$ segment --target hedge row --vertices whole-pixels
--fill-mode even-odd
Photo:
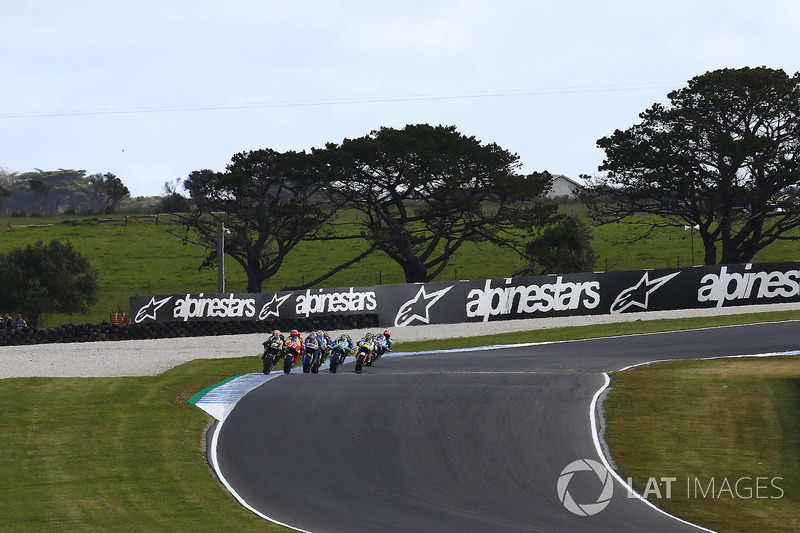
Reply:
[[[377,315],[351,315],[287,320],[283,319],[272,321],[243,321],[221,322],[217,321],[157,323],[122,325],[114,325],[110,323],[73,325],[68,324],[49,329],[26,328],[20,331],[0,329],[0,346],[51,343],[129,340],[226,335],[252,333],[268,333],[276,329],[286,332],[295,329],[305,332],[316,330],[330,330],[374,328],[378,325]]]

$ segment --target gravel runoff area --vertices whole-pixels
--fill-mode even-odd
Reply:
[[[265,334],[230,335],[160,339],[7,346],[0,347],[0,379],[19,377],[101,377],[157,375],[190,360],[205,358],[227,358],[260,355]],[[519,331],[631,321],[749,313],[800,309],[800,303],[737,307],[568,317],[528,319],[460,324],[410,326],[391,328],[394,341],[411,341],[498,334]],[[348,334],[356,340],[364,335],[368,330],[347,330]],[[342,331],[330,331],[331,336],[338,336]],[[503,343],[502,336],[497,343]]]

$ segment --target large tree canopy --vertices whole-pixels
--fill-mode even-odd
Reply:
[[[623,131],[618,130],[597,142],[607,155],[599,170],[608,172],[604,177],[585,178],[590,185],[584,193],[592,218],[599,222],[626,221],[641,225],[648,231],[660,226],[696,226],[705,248],[705,264],[748,262],[760,250],[779,239],[791,239],[786,233],[800,225],[800,210],[794,208],[777,210],[773,200],[782,191],[800,182],[800,74],[789,77],[784,71],[762,67],[718,70],[691,79],[686,87],[668,94],[669,105],[656,104],[640,114],[641,122]]]
[[[332,212],[321,193],[322,186],[312,168],[309,155],[303,152],[281,153],[267,149],[235,154],[225,172],[194,171],[184,183],[197,209],[190,215],[183,216],[184,223],[199,239],[199,243],[215,250],[217,243],[217,228],[220,221],[231,233],[224,241],[224,251],[238,262],[245,270],[248,280],[247,292],[261,292],[262,282],[277,273],[288,252],[304,239],[314,235],[331,216]],[[213,261],[216,252],[212,252],[207,261]],[[183,238],[194,238],[185,234]]]
[[[41,241],[23,248],[16,248],[6,253],[0,253],[0,308],[23,314],[29,325],[35,326],[43,315],[55,313],[85,313],[91,304],[95,303],[98,272],[90,266],[86,257],[72,247],[69,241],[63,242],[54,240],[46,245]]]
[[[423,125],[408,125],[402,130],[383,128],[361,138],[344,140],[340,145],[328,144],[325,150],[315,152],[328,162],[326,172],[333,185],[330,195],[362,213],[362,233],[371,245],[382,251],[402,267],[407,282],[430,281],[443,271],[453,253],[467,241],[488,240],[510,246],[523,247],[515,238],[526,230],[543,225],[555,216],[556,206],[530,202],[547,191],[552,179],[548,172],[520,175],[518,157],[494,144],[483,144],[475,138],[462,135],[452,127]]]

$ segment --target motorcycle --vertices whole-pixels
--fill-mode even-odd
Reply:
[[[305,342],[305,349],[303,357],[303,373],[317,373],[321,364],[321,353],[316,336],[309,336]]]
[[[264,353],[262,354],[263,368],[263,374],[269,374],[274,366],[281,357],[283,343],[283,339],[269,339],[263,343],[264,349]]]
[[[292,368],[298,361],[302,352],[302,344],[299,340],[287,339],[285,342],[285,348],[283,362],[283,369],[284,373],[290,373]]]
[[[386,351],[390,351],[387,340],[383,334],[378,334],[375,338],[375,347],[373,356],[366,366],[370,366],[382,356]]]
[[[349,351],[349,347],[345,341],[336,340],[331,347],[330,362],[329,369],[331,373],[336,373],[337,367],[344,363],[346,356]]]
[[[356,356],[355,372],[361,372],[364,365],[370,366],[374,353],[374,341],[372,342],[364,342],[358,349]]]

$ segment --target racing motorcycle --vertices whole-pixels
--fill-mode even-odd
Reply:
[[[321,364],[321,355],[322,355],[316,334],[310,334],[305,341],[305,348],[303,356],[303,373],[317,373]]]
[[[374,351],[373,356],[370,361],[366,363],[366,366],[371,366],[376,361],[387,351],[389,351],[389,348],[387,340],[383,334],[379,334],[374,337]]]
[[[283,340],[279,338],[271,338],[263,343],[264,349],[262,356],[263,366],[263,374],[269,374],[274,366],[281,357],[282,348],[283,344]]]
[[[350,348],[345,340],[339,339],[336,339],[331,346],[330,363],[329,369],[331,373],[336,373],[337,367],[343,364]]]
[[[375,344],[374,343],[374,339],[367,341],[362,341],[362,345],[358,349],[356,356],[355,372],[361,372],[364,365],[370,366],[374,355]]]
[[[298,362],[303,347],[300,340],[286,339],[283,360],[283,369],[284,373],[290,373],[293,366]]]

